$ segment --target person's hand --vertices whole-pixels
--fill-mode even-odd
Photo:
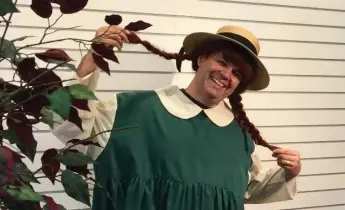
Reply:
[[[105,43],[105,44],[108,48],[112,48],[116,47],[119,51],[122,49],[123,45],[123,43],[128,43],[129,41],[127,36],[131,33],[130,32],[119,26],[114,25],[112,26],[105,26],[100,28],[96,31],[95,40],[94,38],[95,41]]]
[[[297,151],[292,149],[284,148],[278,148],[274,150],[272,156],[276,158],[277,158],[277,164],[281,167],[285,169],[286,173],[286,179],[289,180],[299,175],[299,174],[301,170],[301,166],[300,153]]]

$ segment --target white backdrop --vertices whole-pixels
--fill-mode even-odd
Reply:
[[[190,32],[201,31],[215,32],[218,28],[226,24],[234,24],[246,27],[257,35],[261,42],[261,57],[268,68],[271,78],[271,84],[266,90],[259,92],[249,92],[244,95],[244,103],[250,118],[258,127],[269,142],[282,146],[294,148],[301,152],[303,168],[298,182],[300,195],[293,201],[262,205],[247,205],[246,210],[285,210],[289,209],[338,210],[345,209],[345,43],[345,3],[340,0],[283,0],[277,1],[267,0],[103,0],[90,0],[86,10],[80,13],[63,17],[55,28],[69,27],[81,25],[78,29],[68,30],[50,35],[47,40],[51,39],[72,37],[91,40],[97,27],[105,25],[104,16],[111,14],[120,14],[124,20],[123,25],[132,21],[143,20],[154,25],[140,34],[142,38],[150,41],[166,51],[176,52],[180,49],[184,36]],[[112,76],[103,74],[97,93],[100,98],[109,96],[115,92],[130,90],[144,90],[162,87],[173,83],[185,88],[193,75],[188,62],[183,63],[183,73],[177,73],[174,62],[162,59],[147,52],[143,47],[135,45],[125,45],[122,52],[117,54],[121,64],[111,64]],[[33,14],[29,7],[28,1],[19,0],[20,13],[14,15],[12,28],[8,32],[8,37],[14,38],[26,35],[37,36],[20,43],[24,44],[40,39],[47,22]],[[37,190],[47,193],[69,209],[89,209],[85,206],[66,196],[60,183],[54,186],[47,180],[42,180],[44,185],[36,186]],[[39,146],[35,164],[27,161],[30,167],[37,168],[40,163],[40,157],[45,149],[64,146],[48,130],[46,126],[38,126],[39,130],[34,132]],[[62,42],[48,45],[64,49],[78,63],[81,57],[76,42]],[[275,163],[267,149],[260,149],[265,166],[274,166]],[[12,74],[7,65],[0,65],[0,76],[10,78]],[[68,79],[72,74],[69,70],[60,69],[58,74]],[[45,46],[28,48],[28,53],[43,51]],[[59,14],[59,10],[54,10],[53,21]]]

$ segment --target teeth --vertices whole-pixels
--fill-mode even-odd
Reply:
[[[212,79],[218,86],[222,88],[226,86],[225,85],[217,79],[212,77]]]

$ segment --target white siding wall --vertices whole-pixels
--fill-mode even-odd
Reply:
[[[190,32],[203,31],[215,32],[223,24],[234,24],[243,26],[254,32],[260,40],[262,48],[261,57],[268,68],[272,79],[269,88],[260,92],[250,92],[245,94],[244,101],[249,117],[260,129],[267,140],[278,145],[297,149],[301,152],[303,168],[299,181],[300,195],[293,201],[262,205],[247,205],[247,210],[283,210],[292,209],[335,210],[345,209],[345,43],[345,3],[341,0],[282,0],[278,1],[268,0],[182,0],[90,0],[86,10],[78,14],[63,17],[56,27],[69,27],[82,25],[80,28],[57,33],[47,37],[47,40],[68,37],[87,39],[93,38],[95,30],[99,27],[105,25],[104,16],[113,13],[123,15],[124,24],[141,19],[154,25],[140,35],[166,51],[179,52],[184,36]],[[119,91],[157,88],[174,83],[184,88],[193,76],[188,63],[183,64],[183,73],[176,73],[174,62],[164,60],[149,53],[141,46],[126,45],[121,53],[117,53],[121,65],[111,64],[112,76],[103,75],[97,94],[102,98]],[[33,35],[37,37],[21,42],[25,44],[39,39],[43,33],[43,27],[47,25],[47,21],[35,16],[30,9],[27,1],[19,0],[21,14],[15,14],[13,18],[13,26],[8,32],[8,37],[14,38],[24,35]],[[62,143],[50,134],[46,126],[40,125],[35,133],[39,146],[35,164],[27,163],[34,168],[39,167],[42,151],[52,147],[63,147]],[[58,182],[54,187],[46,179],[43,186],[37,186],[38,190],[46,192],[69,209],[82,209],[87,207],[69,198],[62,192],[63,188]],[[49,46],[63,48],[78,63],[81,57],[78,51],[78,44],[71,42],[49,44]],[[275,162],[266,149],[260,149],[265,166],[274,166]],[[9,66],[1,65],[0,76],[8,78],[12,75]],[[71,72],[62,69],[58,73],[64,78],[71,77]],[[27,49],[30,53],[41,51],[44,46]],[[53,20],[60,14],[55,10]]]

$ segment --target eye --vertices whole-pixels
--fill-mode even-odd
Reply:
[[[235,76],[236,77],[240,80],[242,79],[242,74],[237,70],[233,70],[233,73]]]
[[[223,66],[226,66],[227,65],[225,61],[223,60],[218,60],[218,63]]]

